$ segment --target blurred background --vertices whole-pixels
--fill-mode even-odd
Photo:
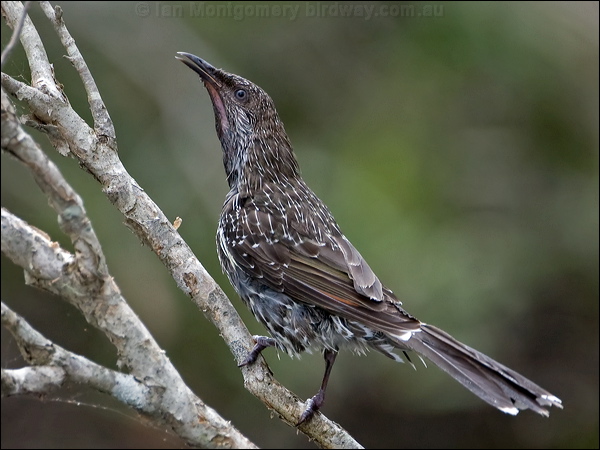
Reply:
[[[197,76],[174,58],[177,51],[191,52],[218,66],[256,82],[272,96],[296,150],[306,181],[331,209],[344,232],[410,312],[525,375],[564,400],[565,410],[553,410],[547,419],[527,411],[514,418],[491,408],[435,367],[412,369],[372,352],[366,358],[341,353],[333,372],[323,412],[348,430],[366,448],[598,448],[598,122],[598,2],[425,3],[267,2],[60,2],[67,25],[89,65],[116,126],[120,156],[128,171],[171,219],[182,217],[181,234],[233,301],[253,334],[265,333],[237,297],[218,266],[214,236],[222,202],[227,190],[210,100]],[[194,392],[263,448],[316,448],[306,438],[280,421],[245,390],[233,357],[214,328],[177,287],[157,258],[128,230],[95,181],[71,159],[58,156],[42,135],[38,140],[82,197],[119,287]],[[106,397],[73,386],[45,398],[2,398],[2,448],[144,448],[185,447],[183,442]],[[77,310],[57,298],[24,286],[22,271],[3,256],[1,298],[55,343],[115,368],[115,351],[105,338],[83,320]],[[71,250],[70,242],[59,231],[55,215],[25,169],[4,154],[1,163],[2,205]],[[277,379],[304,399],[316,393],[325,367],[321,355],[306,355],[299,361],[269,350],[264,354]],[[59,41],[36,3],[30,12],[72,105],[90,122],[84,90]],[[23,366],[12,336],[2,330],[2,368]],[[29,83],[29,67],[19,47],[3,70]],[[9,41],[11,31],[2,22],[2,47]]]

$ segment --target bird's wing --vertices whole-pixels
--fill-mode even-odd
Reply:
[[[320,307],[333,314],[368,325],[374,329],[395,334],[418,329],[420,323],[401,308],[400,303],[388,289],[384,288],[361,255],[341,233],[325,236],[320,242],[306,235],[302,226],[287,223],[284,229],[282,221],[287,219],[254,208],[245,211],[237,222],[237,230],[225,227],[229,242],[236,242],[225,250],[242,270],[272,289],[284,293],[297,301]]]

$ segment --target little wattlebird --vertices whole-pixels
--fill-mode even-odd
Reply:
[[[323,351],[326,367],[321,386],[316,395],[308,400],[299,424],[309,419],[323,404],[329,375],[339,350],[348,349],[360,354],[373,348],[398,362],[404,359],[393,351],[398,350],[408,358],[407,351],[413,351],[431,361],[479,397],[505,413],[515,415],[522,409],[529,409],[548,417],[547,406],[562,407],[561,400],[518,373],[458,341],[440,329],[420,321],[403,309],[402,304],[389,289],[384,286],[357,250],[344,235],[326,205],[315,195],[302,178],[291,144],[272,100],[266,92],[248,80],[216,68],[197,56],[181,52],[177,58],[199,75],[212,101],[216,122],[216,130],[222,146],[225,171],[230,190],[226,197],[218,225],[217,238],[218,254],[222,268],[236,291],[255,316],[269,331],[272,337],[254,336],[255,345],[240,366],[253,363],[265,348],[274,346],[294,357],[304,351]]]

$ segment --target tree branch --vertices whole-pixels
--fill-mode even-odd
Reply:
[[[127,375],[104,368],[66,351],[44,338],[3,305],[2,314],[3,323],[15,336],[25,358],[31,364],[57,367],[65,371],[66,379],[86,383],[102,392],[108,393],[126,404],[168,426],[191,444],[204,447],[255,448],[241,433],[193,394],[185,384],[166,356],[120,294],[112,278],[96,279],[99,289],[89,289],[91,279],[81,276],[77,269],[76,257],[52,242],[46,234],[31,226],[2,208],[2,252],[25,270],[27,283],[58,295],[75,305],[81,310],[87,321],[103,331],[117,348],[121,364],[131,368],[131,374]],[[2,376],[11,377],[11,389],[19,393],[15,373],[8,372]],[[49,385],[56,385],[60,376],[55,373],[55,381]]]
[[[108,139],[115,140],[116,136],[113,124],[93,77],[72,37],[68,31],[62,17],[62,9],[58,5],[54,8],[47,2],[40,2],[40,6],[48,18],[54,26],[55,30],[68,54],[67,58],[73,65],[79,74],[87,94],[97,136],[102,136]]]
[[[63,154],[69,153],[100,183],[106,196],[125,217],[126,224],[159,258],[169,271],[179,287],[215,325],[230,348],[237,362],[241,362],[252,347],[251,337],[239,316],[223,292],[206,271],[160,209],[128,173],[119,159],[111,121],[86,64],[65,27],[61,12],[42,1],[42,9],[52,22],[85,86],[96,129],[94,130],[72,109],[53,75],[43,46],[35,28],[29,19],[25,19],[21,41],[26,50],[32,74],[32,88],[2,73],[2,85],[5,90],[28,105],[33,114],[28,123],[46,132],[52,144]],[[135,316],[129,309],[105,267],[103,257],[89,235],[84,240],[81,226],[73,225],[77,233],[73,244],[83,245],[82,257],[57,252],[52,270],[53,278],[43,277],[29,266],[37,257],[25,247],[16,253],[24,252],[24,260],[20,264],[31,276],[30,283],[64,296],[79,307],[89,322],[105,331],[118,350],[120,360],[136,374],[143,374],[161,382],[171,377],[180,380],[179,375],[157,355],[158,348],[145,328],[136,329],[132,337],[123,339],[131,330],[129,323]],[[242,369],[245,387],[290,425],[295,425],[304,410],[304,403],[274,379],[263,359],[259,358],[258,363]],[[347,432],[320,414],[298,428],[323,448],[362,448]],[[83,206],[71,197],[57,200],[61,221],[73,207],[74,212],[73,223],[85,223]],[[3,13],[10,25],[16,23],[23,9],[19,2],[2,2]],[[188,387],[182,388],[188,397],[185,403],[190,411],[195,411]],[[8,112],[5,119],[18,131],[13,112]],[[9,151],[21,160],[25,159],[14,144]],[[54,245],[46,238],[43,249],[48,252]],[[142,343],[152,347],[136,354]],[[10,213],[3,211],[3,222],[9,220]],[[14,229],[28,229],[30,234],[31,227],[22,224]],[[174,395],[170,385],[166,388],[165,395]],[[11,245],[17,246],[16,241],[26,236],[13,238]],[[189,432],[184,438],[192,440]],[[10,138],[18,143],[20,138]],[[5,117],[3,112],[3,134]]]
[[[66,375],[64,370],[55,366],[29,366],[18,369],[2,369],[0,374],[2,385],[2,396],[5,397],[17,395],[27,395],[32,394],[43,395],[58,389],[62,386],[65,381]],[[2,302],[2,310],[6,306]]]
[[[46,94],[58,98],[63,98],[62,90],[57,87],[54,77],[54,72],[52,66],[49,62],[43,43],[36,29],[21,2],[11,1],[3,1],[1,4],[2,14],[9,26],[15,31],[18,27],[20,22],[22,21],[21,31],[19,35],[20,40],[30,64],[32,86]]]
[[[81,356],[66,350],[47,339],[34,329],[21,317],[2,303],[2,325],[8,329],[15,339],[23,356],[32,366],[12,370],[2,369],[2,395],[45,394],[60,387],[68,381],[84,384],[111,395],[123,403],[139,411],[150,415],[156,405],[153,390],[157,390],[158,386],[151,386],[132,375],[125,374],[101,366]]]

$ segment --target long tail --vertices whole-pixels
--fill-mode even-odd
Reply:
[[[413,333],[410,339],[400,342],[402,348],[408,348],[427,358],[458,381],[468,389],[488,403],[506,413],[515,415],[521,410],[528,409],[545,416],[550,416],[546,406],[554,406],[562,408],[561,400],[523,376],[483,354],[461,343],[442,330],[430,325],[422,324],[420,332]]]

